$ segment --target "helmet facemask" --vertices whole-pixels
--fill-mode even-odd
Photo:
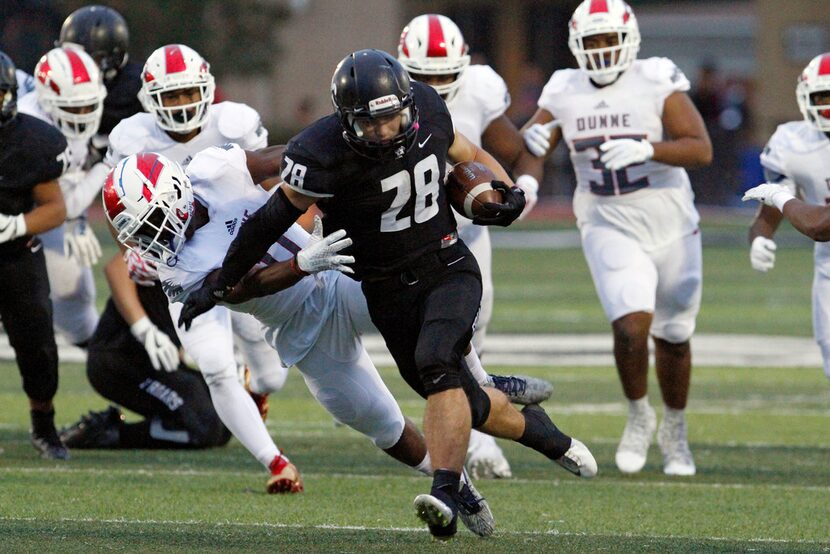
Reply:
[[[826,133],[830,133],[830,76],[809,84],[804,80],[800,81],[796,90],[798,104],[801,112],[805,120],[818,130]]]
[[[213,102],[215,87],[212,75],[207,75],[202,83],[194,83],[172,84],[151,89],[141,99],[142,103],[146,109],[154,115],[159,126],[167,131],[183,134],[201,128],[207,120],[209,105]],[[163,98],[164,94],[197,87],[200,99],[186,104],[166,106]]]
[[[580,36],[572,37],[569,45],[581,69],[587,72],[592,80],[600,85],[606,85],[614,82],[625,70],[629,68],[636,58],[640,43],[639,36],[632,37],[630,32],[616,31],[609,31]],[[587,48],[585,44],[598,35],[608,35],[616,38],[616,44],[597,48]],[[607,42],[615,42],[613,38]]]
[[[47,101],[45,107],[65,137],[75,139],[87,140],[96,134],[100,125],[103,112],[103,97],[91,97],[87,98],[65,99],[56,98]]]

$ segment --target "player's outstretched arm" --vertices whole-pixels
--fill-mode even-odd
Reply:
[[[746,191],[742,201],[757,200],[768,206],[773,207],[780,211],[792,224],[798,231],[816,241],[823,242],[830,241],[830,207],[808,204],[794,196],[788,187],[773,183],[764,183]]]
[[[57,180],[37,184],[32,191],[36,207],[22,216],[25,223],[25,230],[22,234],[34,235],[45,232],[62,224],[66,217],[66,213],[63,195]]]
[[[305,212],[315,199],[297,192],[287,187],[280,187],[259,210],[254,213],[241,227],[237,236],[233,241],[224,259],[221,270],[214,282],[205,281],[200,289],[190,294],[184,304],[178,324],[188,330],[193,319],[215,306],[265,254],[270,246],[282,236],[296,219]]]

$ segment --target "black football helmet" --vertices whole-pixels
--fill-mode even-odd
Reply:
[[[0,127],[13,120],[17,114],[17,86],[16,69],[15,65],[9,56],[0,51],[0,100],[2,103],[0,106]]]
[[[128,58],[129,32],[126,22],[122,15],[110,7],[98,5],[93,5],[80,8],[69,15],[63,23],[56,45],[60,46],[71,43],[80,45],[95,61],[100,68],[106,80],[112,80],[126,63]]]
[[[416,141],[418,130],[418,114],[408,73],[395,58],[385,52],[372,49],[363,49],[350,54],[339,63],[332,77],[331,88],[332,101],[337,115],[344,130],[343,137],[357,153],[373,159],[384,160],[402,157]],[[361,120],[384,118],[397,113],[401,113],[401,129],[397,136],[387,140],[374,140],[364,137],[360,124]]]

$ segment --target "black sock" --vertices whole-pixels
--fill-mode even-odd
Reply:
[[[562,457],[571,445],[571,439],[557,428],[543,409],[537,404],[526,405],[522,411],[525,421],[525,429],[522,437],[517,440],[520,444],[527,446],[541,453],[550,459],[555,460]]]
[[[452,497],[454,497],[460,487],[460,473],[444,469],[438,469],[434,471],[432,489],[434,491],[439,490]]]
[[[44,436],[55,432],[54,419],[55,412],[53,408],[48,412],[31,409],[30,414],[32,425],[32,431],[37,435]]]

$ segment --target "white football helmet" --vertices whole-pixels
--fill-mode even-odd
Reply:
[[[89,139],[97,133],[103,112],[103,103],[107,93],[98,67],[87,53],[77,48],[59,47],[51,50],[41,57],[35,68],[35,91],[40,105],[67,138],[78,139]],[[74,113],[85,108],[89,110],[84,113]]]
[[[569,24],[569,47],[582,70],[586,71],[594,82],[601,85],[610,84],[623,72],[630,67],[636,58],[639,48],[641,39],[636,19],[629,5],[623,0],[584,0],[577,8],[573,14]],[[588,36],[608,33],[616,33],[618,38],[618,46],[586,50],[583,41]]]
[[[798,105],[805,120],[819,130],[823,132],[830,132],[830,105],[814,105],[812,94],[823,92],[830,92],[830,52],[814,57],[799,76],[796,91]]]
[[[179,164],[159,154],[150,152],[132,155],[120,161],[108,175],[102,193],[104,209],[110,223],[117,232],[117,240],[149,262],[175,264],[176,256],[184,244],[186,230],[193,213],[193,195],[191,183]]]
[[[400,38],[398,50],[398,60],[416,81],[423,75],[454,75],[455,79],[447,84],[433,85],[434,89],[448,102],[456,95],[461,84],[465,69],[470,65],[470,58],[467,45],[457,25],[450,19],[442,15],[426,14],[414,18],[403,30]]]
[[[138,94],[139,99],[145,109],[154,115],[159,126],[166,131],[184,134],[205,125],[209,112],[209,105],[213,102],[215,89],[214,78],[210,72],[210,66],[194,49],[181,44],[171,44],[162,47],[153,52],[146,61],[142,74],[142,87]],[[162,100],[162,94],[172,91],[199,87],[200,100],[184,105],[165,107]]]

